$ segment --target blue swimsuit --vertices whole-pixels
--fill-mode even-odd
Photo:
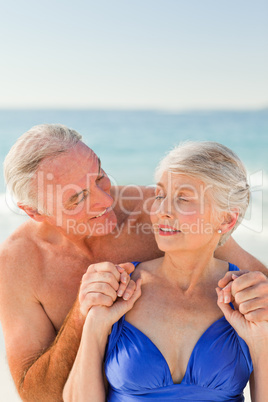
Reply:
[[[114,324],[107,344],[105,359],[105,371],[109,384],[109,389],[107,398],[108,402],[159,401],[164,402],[168,401],[225,402],[244,402],[243,392],[253,368],[248,348],[243,340],[223,317],[214,322],[202,335],[197,342],[191,354],[183,380],[180,384],[174,384],[172,378],[169,367],[162,353],[146,335],[134,326],[125,320],[124,315],[118,322]],[[229,264],[229,271],[235,271],[239,270],[236,266]]]

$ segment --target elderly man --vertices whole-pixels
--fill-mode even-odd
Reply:
[[[9,366],[20,396],[25,401],[61,401],[63,387],[74,361],[80,341],[85,315],[92,305],[100,304],[110,306],[119,295],[126,299],[132,295],[135,285],[126,274],[132,271],[132,265],[119,263],[135,260],[144,261],[161,255],[154,241],[149,216],[150,203],[153,199],[153,190],[149,188],[117,187],[112,188],[96,154],[81,141],[81,136],[76,132],[60,125],[41,125],[33,128],[23,135],[11,149],[5,161],[5,173],[7,184],[17,199],[19,205],[31,218],[14,232],[1,247],[0,290],[0,316],[3,329]],[[267,301],[268,287],[266,278],[261,272],[250,272],[241,277],[240,288],[235,290],[244,312],[260,320],[268,318],[268,305]],[[242,249],[232,239],[217,251],[219,257],[238,264],[241,269],[265,272],[265,267]],[[80,310],[80,301],[87,299],[87,309],[83,315]],[[109,261],[100,272],[96,262]],[[229,281],[228,275],[219,285],[223,288]],[[116,269],[113,264],[120,264]]]

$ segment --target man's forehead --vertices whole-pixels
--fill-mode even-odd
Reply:
[[[100,161],[96,154],[88,147],[82,143],[78,143],[77,145],[68,151],[51,158],[47,158],[43,161],[41,163],[38,170],[44,172],[42,173],[53,175],[54,180],[64,179],[65,176],[69,177],[70,180],[73,175],[77,180],[79,176],[82,178],[84,174],[89,173],[96,174],[98,173]]]

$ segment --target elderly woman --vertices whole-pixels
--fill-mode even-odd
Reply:
[[[231,150],[220,144],[212,142],[185,143],[175,148],[162,160],[156,172],[157,183],[154,203],[150,212],[158,247],[165,252],[164,257],[143,263],[135,262],[136,268],[132,279],[136,281],[136,289],[130,301],[118,300],[110,307],[95,306],[88,313],[78,354],[64,391],[64,401],[111,401],[122,402],[158,400],[163,401],[175,400],[196,401],[244,401],[243,390],[250,378],[252,398],[255,402],[268,401],[268,322],[255,323],[248,321],[234,306],[224,303],[223,293],[217,286],[218,281],[229,271],[233,271],[233,286],[238,280],[235,271],[239,270],[236,266],[214,258],[214,250],[224,243],[243,218],[249,201],[249,189],[243,164]]]

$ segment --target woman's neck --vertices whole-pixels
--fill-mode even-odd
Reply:
[[[177,286],[184,292],[191,293],[196,287],[202,285],[202,283],[206,283],[212,279],[217,272],[219,268],[224,271],[226,268],[226,263],[220,264],[220,267],[219,266],[219,260],[215,259],[213,253],[214,250],[210,252],[181,252],[177,254],[175,253],[166,253],[161,264],[158,269],[158,273]]]

